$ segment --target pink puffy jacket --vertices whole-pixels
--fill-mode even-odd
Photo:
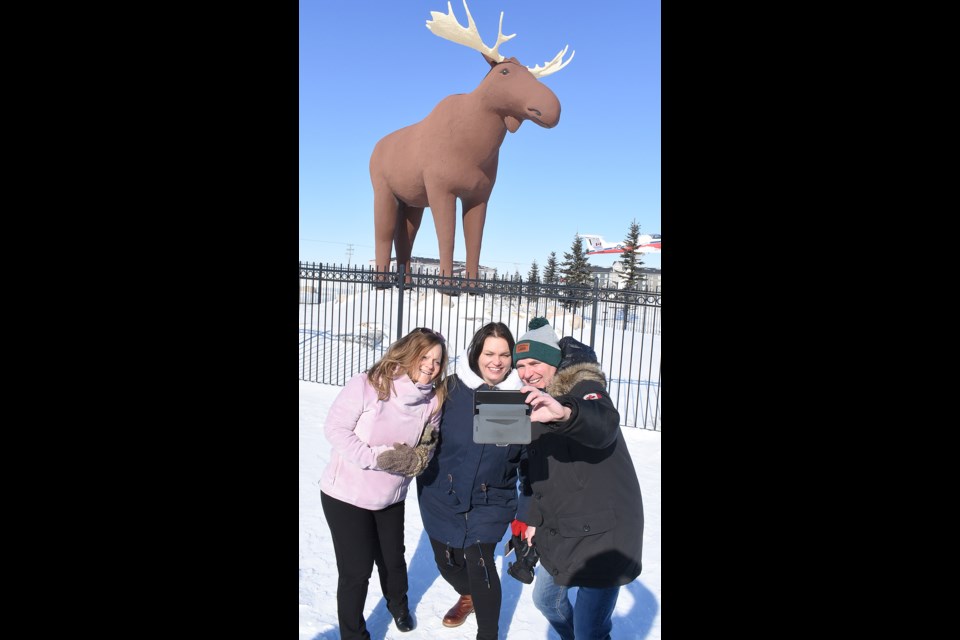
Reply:
[[[439,430],[440,414],[430,415],[439,403],[433,389],[416,385],[408,376],[402,375],[393,381],[396,393],[384,402],[378,400],[376,391],[369,383],[365,372],[351,378],[331,405],[324,426],[324,433],[331,445],[330,459],[321,479],[321,490],[329,496],[365,509],[378,510],[404,500],[412,478],[382,470],[377,466],[376,457],[399,441],[415,448],[425,427],[429,423],[434,431]]]

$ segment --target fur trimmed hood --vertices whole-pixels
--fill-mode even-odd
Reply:
[[[598,363],[582,362],[567,367],[557,371],[554,378],[546,389],[547,393],[553,396],[565,395],[570,392],[577,383],[588,380],[595,381],[601,384],[606,390],[606,380],[605,375]]]

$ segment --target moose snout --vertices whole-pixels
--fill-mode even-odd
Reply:
[[[560,115],[560,106],[558,101],[555,107],[549,109],[543,108],[527,107],[528,118],[544,128],[553,128],[559,123]]]

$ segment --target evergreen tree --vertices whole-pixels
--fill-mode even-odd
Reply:
[[[591,275],[589,269],[589,265],[583,247],[583,239],[578,235],[576,235],[571,247],[571,251],[563,253],[565,259],[561,266],[561,272],[564,276],[566,285],[576,285],[580,286],[589,285],[591,281]],[[572,299],[568,299],[563,302],[565,307],[576,309],[577,305]]]
[[[531,267],[528,273],[526,290],[528,296],[537,296],[540,288],[538,284],[540,278],[539,271],[539,266],[535,258],[532,262]]]
[[[535,283],[539,281],[539,267],[537,261],[534,259],[532,262],[531,267],[528,273],[527,281],[531,283]]]
[[[564,261],[561,266],[561,272],[565,278],[566,284],[579,285],[588,285],[591,281],[591,274],[589,268],[589,264],[585,255],[582,238],[577,234],[571,246],[571,251],[564,253]]]
[[[627,236],[624,239],[625,248],[621,255],[621,267],[623,274],[623,289],[628,290],[640,290],[646,279],[641,269],[643,265],[642,255],[634,251],[639,243],[640,228],[635,218],[631,223]]]
[[[557,284],[559,279],[556,252],[551,252],[548,258],[543,274],[543,283],[548,284]]]

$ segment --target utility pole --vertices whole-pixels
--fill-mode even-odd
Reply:
[[[350,261],[352,257],[353,250],[353,246],[352,244],[348,244],[347,254],[347,258],[348,262],[347,265],[349,268],[350,264]]]

